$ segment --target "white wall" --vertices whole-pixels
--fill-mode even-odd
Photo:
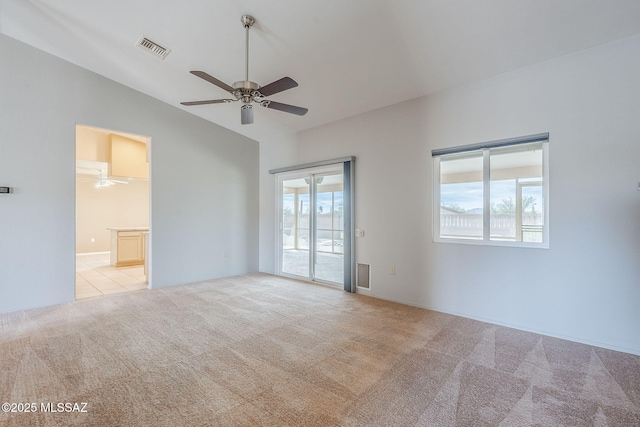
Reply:
[[[350,155],[356,155],[356,227],[365,229],[365,237],[357,239],[357,261],[372,263],[372,295],[491,322],[640,354],[640,192],[636,189],[640,174],[640,35],[429,96],[300,133],[297,160],[302,163]],[[432,149],[550,131],[550,250],[432,243]],[[397,275],[388,274],[388,266],[396,265]]]
[[[151,137],[152,281],[155,288],[258,270],[258,212],[259,154],[258,143],[7,37],[0,34],[0,94],[0,185],[14,187],[16,193],[0,196],[0,220],[3,225],[0,240],[0,312],[73,301],[74,297],[75,267],[75,125],[79,124],[117,130]]]
[[[276,249],[275,232],[276,205],[275,201],[276,193],[276,185],[275,176],[268,172],[273,169],[295,165],[296,161],[295,153],[297,152],[295,135],[284,135],[280,138],[274,139],[265,139],[260,141],[260,244],[260,253],[259,268],[261,272],[275,274],[275,253]]]

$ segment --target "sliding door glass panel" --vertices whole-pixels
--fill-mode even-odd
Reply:
[[[291,193],[284,193],[282,196],[282,216],[281,220],[282,226],[282,249],[285,251],[295,249],[295,231],[296,219],[294,214],[296,201],[295,195],[292,191]]]
[[[297,213],[298,219],[297,223],[298,225],[297,236],[298,234],[297,243],[297,249],[309,251],[310,247],[310,222],[311,218],[310,213],[311,206],[310,201],[310,195],[308,192],[308,184],[307,187],[300,190],[298,197],[298,208]],[[307,194],[303,192],[307,190]]]
[[[341,172],[331,174],[313,175],[313,181],[315,185],[315,220],[311,223],[315,225],[314,232],[314,243],[315,253],[313,258],[314,262],[314,279],[335,283],[343,283],[344,277],[344,225],[343,176]]]
[[[298,276],[309,277],[310,273],[309,239],[310,233],[310,184],[303,178],[282,180],[281,221],[281,272]]]

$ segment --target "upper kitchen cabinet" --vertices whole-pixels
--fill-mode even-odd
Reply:
[[[134,178],[148,179],[149,175],[149,166],[147,154],[147,144],[116,134],[109,135],[110,145],[110,168],[111,166],[110,176]]]

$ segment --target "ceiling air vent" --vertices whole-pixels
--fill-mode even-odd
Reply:
[[[170,49],[165,48],[147,38],[143,36],[138,40],[137,45],[140,46],[151,53],[163,59],[170,53]]]

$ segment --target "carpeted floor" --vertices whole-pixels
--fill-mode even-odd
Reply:
[[[36,403],[36,413],[0,413],[0,426],[409,426],[640,426],[640,357],[520,331],[263,274],[256,274],[163,289],[121,294],[40,309],[0,315],[0,402]],[[77,411],[85,401],[86,412],[43,412],[41,404],[78,403]]]

